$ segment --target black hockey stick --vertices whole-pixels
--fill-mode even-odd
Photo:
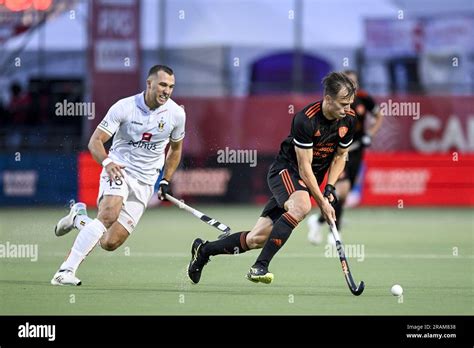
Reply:
[[[336,241],[336,246],[344,275],[347,283],[353,295],[357,296],[361,295],[364,290],[365,285],[363,281],[360,282],[358,286],[356,284],[351,274],[344,250],[337,228],[334,224],[330,224],[330,229]]]
[[[169,194],[166,194],[166,198],[181,209],[183,209],[189,212],[202,221],[215,228],[222,232],[218,237],[220,239],[227,237],[231,232],[231,228],[226,225],[220,222],[189,206],[182,201],[177,199]]]

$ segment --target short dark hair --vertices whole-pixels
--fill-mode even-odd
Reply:
[[[354,70],[347,69],[349,70],[344,70],[343,73],[347,75],[351,75],[351,74],[356,76],[358,75],[356,71]]]
[[[351,79],[347,77],[347,75],[342,72],[331,72],[323,78],[322,82],[324,87],[324,95],[328,95],[332,97],[332,98],[336,98],[341,89],[345,87],[347,90],[347,94],[343,97],[350,97],[356,93],[356,87]]]
[[[149,77],[156,74],[160,71],[163,71],[170,75],[174,75],[174,74],[173,70],[169,67],[164,65],[154,65],[154,66],[150,68],[149,72],[147,77]]]

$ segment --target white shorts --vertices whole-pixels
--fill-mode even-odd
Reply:
[[[97,201],[98,207],[100,201],[104,195],[111,195],[123,197],[123,205],[117,221],[130,233],[135,229],[151,198],[154,192],[154,186],[142,183],[129,174],[122,171],[125,177],[118,181],[117,182],[111,181],[105,169],[103,169],[100,175],[100,183]]]

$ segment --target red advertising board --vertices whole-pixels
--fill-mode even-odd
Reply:
[[[378,206],[430,206],[474,206],[474,154],[424,155],[413,153],[366,153],[366,170],[363,182],[361,205]],[[79,200],[91,206],[95,206],[99,185],[99,176],[102,168],[92,158],[88,152],[82,152],[78,159]],[[266,170],[252,167],[252,171],[260,175],[245,175],[247,181],[243,180],[234,183],[243,187],[232,188],[238,190],[247,187],[266,186]],[[194,175],[196,171],[212,170],[212,168],[202,168],[195,166],[177,175],[174,181],[181,187],[175,191],[186,190],[186,186],[179,177],[187,173]],[[260,200],[261,192],[268,192],[268,190],[254,190],[248,194],[248,203]],[[214,167],[212,175],[216,175],[225,168],[217,170]],[[193,196],[191,192],[186,192],[187,196]],[[221,195],[225,194],[224,190]]]
[[[362,192],[362,205],[387,206],[401,206],[425,205],[440,206],[457,205],[474,206],[474,155],[470,154],[423,155],[412,153],[368,153],[366,157],[366,169]]]
[[[92,157],[89,152],[83,152],[78,155],[78,200],[85,203],[90,206],[96,206],[96,201],[98,193],[99,187],[99,181],[100,175],[102,168]]]
[[[366,154],[368,168],[363,189],[363,205],[397,205],[400,199],[407,205],[473,205],[474,187],[472,176],[474,172],[474,96],[408,96],[391,96],[377,99],[384,115],[384,120],[380,131]],[[315,96],[282,95],[278,96],[208,98],[176,98],[186,109],[187,116],[183,155],[193,164],[188,169],[204,169],[215,166],[218,153],[223,149],[256,151],[259,165],[247,174],[249,179],[237,182],[229,181],[229,186],[242,190],[244,186],[266,188],[266,168],[262,159],[276,155],[283,139],[288,135],[293,116],[306,105],[319,98]],[[80,177],[79,198],[94,206],[97,194],[100,167],[87,155],[80,155],[79,168]],[[262,195],[263,189],[249,193],[248,202],[257,200],[252,195]],[[243,175],[234,175],[231,180]],[[202,177],[201,173],[192,177]]]
[[[293,116],[306,105],[317,100],[318,96],[280,95],[274,96],[213,98],[177,98],[179,103],[184,105],[187,113],[185,147],[186,153],[195,156],[206,156],[226,147],[237,149],[254,149],[263,154],[272,154],[278,151],[281,141],[288,135]],[[384,115],[384,121],[380,130],[375,139],[371,150],[389,152],[448,153],[455,150],[461,153],[474,153],[474,96],[420,96],[408,95],[406,96],[390,96],[376,98]]]
[[[470,96],[408,96],[376,98],[384,117],[383,124],[373,146],[377,151],[400,152],[408,152],[412,151],[426,154],[439,153],[448,153],[452,151],[457,151],[465,153],[474,153],[474,111],[472,107],[474,103],[474,97]]]
[[[263,154],[272,154],[277,152],[281,142],[288,134],[293,116],[306,105],[320,98],[316,96],[280,95],[276,96],[205,98],[193,98],[177,97],[177,102],[185,107],[187,113],[185,146],[184,150],[187,155],[202,157],[213,155],[220,149],[230,148],[235,149],[251,149]],[[427,154],[457,151],[461,153],[474,153],[474,96],[418,96],[408,95],[406,96],[392,96],[376,98],[384,115],[384,121],[380,130],[374,140],[371,150],[379,152],[414,152]],[[113,104],[114,98],[107,107]]]

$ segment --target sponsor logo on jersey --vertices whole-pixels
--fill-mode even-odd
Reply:
[[[157,143],[149,143],[151,142],[141,140],[139,141],[133,142],[135,141],[131,140],[128,143],[128,145],[130,145],[134,147],[135,148],[143,148],[147,150],[156,150],[157,148]]]
[[[163,132],[165,124],[167,123],[165,122],[161,119],[158,124],[158,130],[159,132]]]
[[[104,120],[99,124],[102,126],[106,128],[108,127],[108,122],[105,120]]]
[[[346,135],[348,131],[348,127],[342,126],[344,127],[339,127],[338,132],[340,138],[342,138]]]
[[[152,133],[143,133],[142,137],[142,141],[149,142],[151,141]]]

